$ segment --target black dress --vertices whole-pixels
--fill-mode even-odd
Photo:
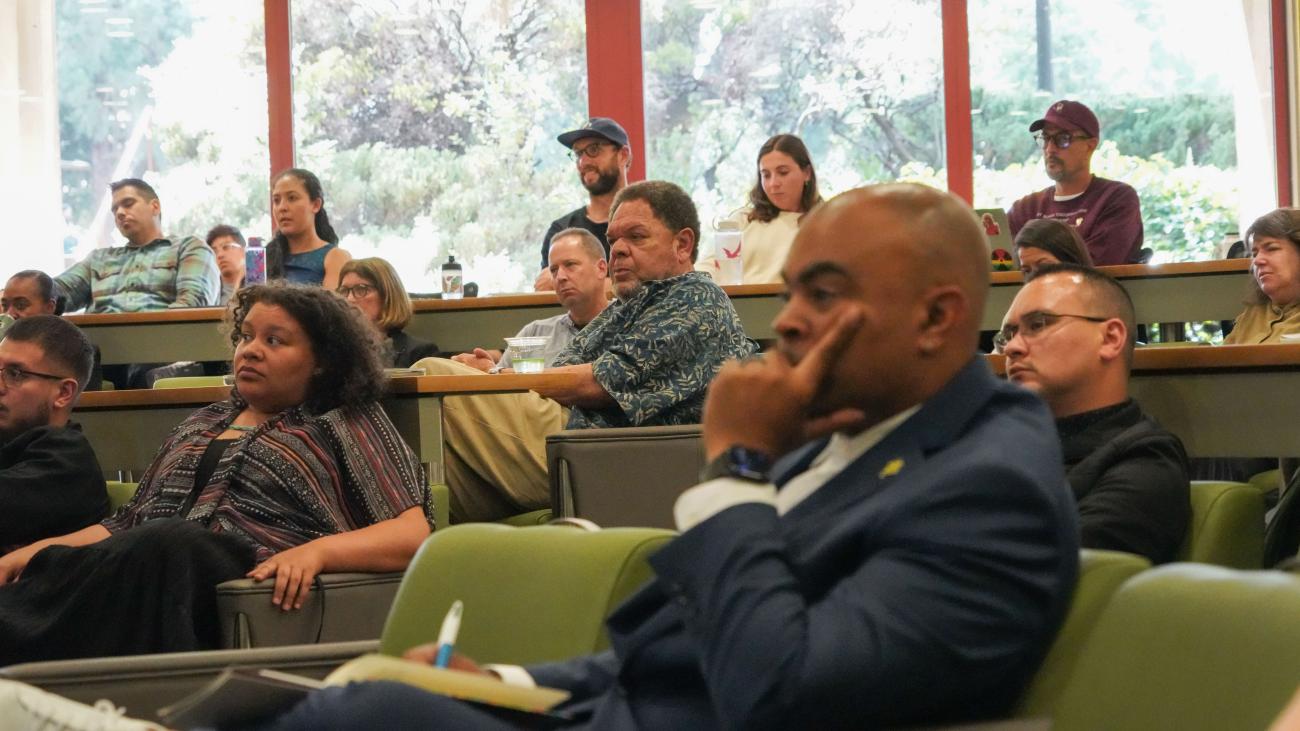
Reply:
[[[438,356],[440,352],[436,344],[409,336],[402,330],[393,330],[388,333],[389,338],[388,345],[389,350],[386,356],[389,367],[400,368],[408,368],[414,363],[422,358]]]

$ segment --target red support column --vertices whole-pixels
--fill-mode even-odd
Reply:
[[[633,155],[629,181],[638,181],[645,178],[645,126],[641,31],[640,0],[586,0],[586,41],[589,99],[589,115],[609,117],[619,122],[627,131]]]
[[[264,0],[267,86],[268,90],[268,138],[271,175],[294,165],[294,151],[291,46],[291,17],[290,0]]]
[[[1271,0],[1271,37],[1273,89],[1274,128],[1276,163],[1276,176],[1279,208],[1293,206],[1293,181],[1291,138],[1291,70],[1289,62],[1287,0]]]
[[[967,7],[966,0],[943,0],[941,4],[942,20],[946,154],[948,189],[968,202],[973,202],[973,140],[971,118],[970,70]]]

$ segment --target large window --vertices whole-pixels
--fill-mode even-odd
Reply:
[[[294,0],[293,7],[295,110],[298,164],[317,173],[325,187],[326,206],[345,247],[356,257],[383,256],[395,265],[412,292],[438,292],[437,269],[450,253],[466,266],[465,280],[478,282],[483,293],[531,289],[542,239],[551,221],[580,204],[584,195],[564,149],[553,138],[585,119],[587,103],[583,0],[395,0],[382,4],[337,0]]]
[[[648,177],[669,179],[687,188],[699,205],[706,230],[711,219],[743,205],[756,180],[756,155],[761,144],[774,133],[793,133],[803,138],[810,151],[824,196],[869,182],[902,179],[931,179],[944,160],[941,37],[938,3],[920,0],[795,2],[791,0],[642,0],[645,77]]]
[[[122,243],[110,216],[108,182],[123,177],[142,177],[157,189],[162,203],[164,232],[174,236],[203,235],[215,224],[226,223],[255,231],[266,226],[267,111],[262,7],[258,2],[213,3],[206,0],[59,0],[55,5],[59,149],[61,176],[62,221],[48,221],[38,235],[41,242],[64,242],[57,256],[48,256],[53,246],[40,246],[44,267],[56,273],[97,246]],[[41,64],[40,57],[30,56],[24,62]]]
[[[971,0],[969,8],[976,206],[1009,206],[1018,196],[1050,186],[1027,128],[1057,98],[1082,100],[1098,114],[1103,140],[1093,159],[1093,173],[1129,182],[1141,197],[1147,247],[1154,249],[1156,262],[1215,258],[1218,243],[1276,205],[1269,41],[1269,3],[1255,0],[1209,0],[1194,5],[1176,0],[1097,0],[1093,2]]]

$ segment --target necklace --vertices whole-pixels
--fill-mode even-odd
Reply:
[[[254,432],[259,428],[256,426],[250,426],[230,424],[227,428],[231,430],[242,432]]]

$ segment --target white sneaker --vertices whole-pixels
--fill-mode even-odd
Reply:
[[[124,711],[106,700],[98,700],[94,706],[89,706],[16,681],[0,679],[0,725],[7,731],[164,731],[163,726],[124,717]]]

